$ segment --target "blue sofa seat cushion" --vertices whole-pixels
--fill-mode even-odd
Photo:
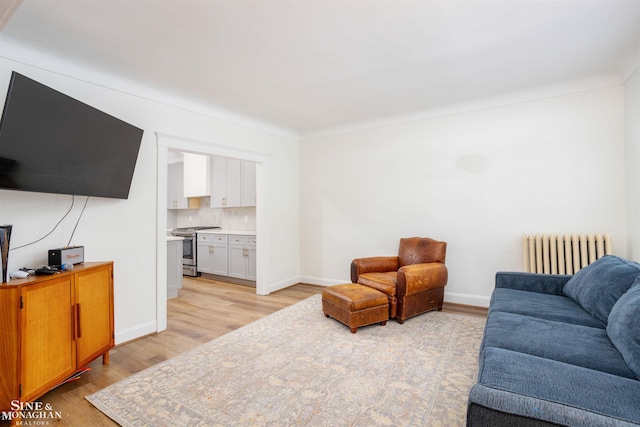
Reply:
[[[576,302],[572,299],[564,296],[504,288],[498,288],[493,291],[490,306],[490,312],[504,312],[525,315],[550,320],[594,327],[604,329],[606,325],[602,322],[594,318],[588,313]]]
[[[563,289],[563,294],[573,299],[594,317],[606,324],[611,310],[617,301],[631,286],[640,274],[640,264],[610,255],[603,257],[578,271],[565,285]]]
[[[469,399],[469,406],[476,404],[502,412],[519,415],[526,418],[537,419],[561,425],[623,425],[627,423],[640,424],[640,406],[637,401],[640,394],[640,382],[543,358],[496,348],[485,348],[480,358],[480,369],[477,384],[473,386]]]
[[[488,347],[494,347],[528,354],[600,371],[624,377],[636,379],[635,373],[628,367],[621,354],[615,347],[604,329],[559,322],[511,313],[491,312],[488,318],[482,345],[484,350]]]
[[[622,355],[630,368],[635,372],[636,376],[640,379],[640,279],[636,279],[635,283],[617,302],[611,311],[608,324],[606,330],[612,342]]]

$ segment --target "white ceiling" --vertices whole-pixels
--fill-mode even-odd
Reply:
[[[640,63],[640,0],[557,1],[446,1],[366,1],[291,1],[135,0],[10,0],[13,5],[19,5],[2,30],[2,42],[46,54],[178,97],[305,138],[335,129],[412,116],[445,106],[580,81],[601,81],[622,83]]]

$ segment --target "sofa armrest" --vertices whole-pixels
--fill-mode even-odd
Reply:
[[[352,283],[358,283],[358,276],[361,274],[375,272],[384,272],[397,271],[399,267],[399,256],[385,256],[383,257],[371,257],[354,259],[351,264],[351,279]]]
[[[526,291],[550,294],[558,295],[562,295],[562,290],[567,281],[573,276],[569,275],[560,275],[514,272],[497,272],[495,280],[495,288],[507,288]]]
[[[487,414],[491,419],[491,425],[539,425],[525,422],[529,420],[539,420],[548,425],[596,425],[600,426],[615,425],[638,425],[640,421],[640,407],[637,402],[640,391],[640,381],[535,356],[498,348],[486,347],[481,351],[478,383],[473,386],[469,394],[467,418],[467,426],[487,425],[479,419],[486,419]],[[522,422],[513,422],[513,416],[521,418]]]
[[[448,278],[448,269],[443,263],[435,262],[433,263],[427,263],[408,265],[402,267],[398,270],[397,285],[396,291],[398,296],[409,295],[437,288],[442,288],[447,284]]]

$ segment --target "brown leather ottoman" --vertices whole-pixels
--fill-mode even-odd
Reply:
[[[378,323],[385,326],[389,316],[389,305],[387,296],[383,293],[374,289],[361,285],[352,283],[331,286],[323,290],[322,295],[322,305],[323,311],[326,317],[332,317],[344,324],[350,327],[352,333],[356,333],[358,327]]]

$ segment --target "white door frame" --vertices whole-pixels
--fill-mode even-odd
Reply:
[[[264,221],[264,205],[263,201],[266,176],[265,172],[270,156],[264,153],[240,149],[214,142],[200,141],[188,138],[160,133],[156,133],[157,141],[157,235],[156,239],[157,257],[156,264],[157,268],[156,275],[157,280],[156,323],[157,332],[167,329],[167,249],[166,245],[167,229],[167,177],[168,154],[169,148],[184,152],[188,152],[247,160],[256,162],[256,235],[257,239],[256,250],[257,266],[256,293],[260,295],[267,295],[269,291],[264,279],[267,266],[264,262],[267,258],[265,252],[267,246],[262,232]]]

